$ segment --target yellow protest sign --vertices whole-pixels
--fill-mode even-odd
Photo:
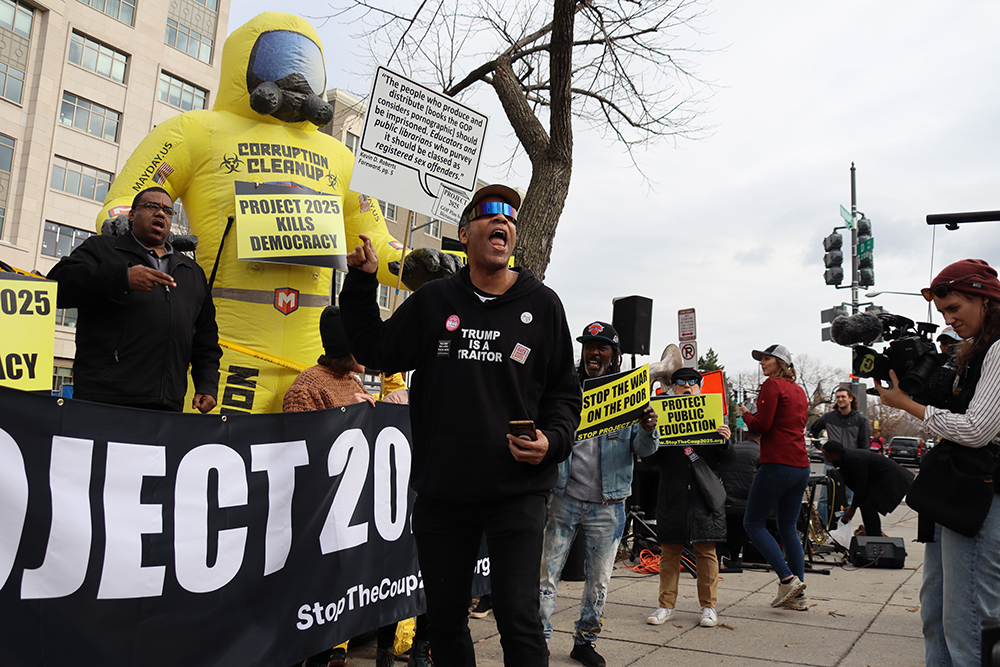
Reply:
[[[51,390],[54,349],[55,311],[57,284],[53,281],[11,273],[0,272],[0,385],[27,391]]]
[[[344,229],[342,198],[338,195],[320,193],[298,187],[260,183],[235,182],[236,220],[238,256],[239,260],[273,262],[346,269],[346,243]]]
[[[614,431],[637,422],[641,416],[644,409],[649,403],[648,364],[633,370],[597,378],[585,380],[583,386],[583,405],[580,424],[577,433],[577,441]]]
[[[661,445],[685,445],[722,444],[725,440],[717,432],[718,427],[724,424],[723,417],[723,395],[716,393],[676,396],[657,396],[650,402],[657,416],[657,434]]]

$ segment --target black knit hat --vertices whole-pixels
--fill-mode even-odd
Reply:
[[[320,330],[322,342],[326,356],[333,358],[343,357],[352,352],[343,326],[340,308],[336,306],[327,306],[323,311],[320,318]]]

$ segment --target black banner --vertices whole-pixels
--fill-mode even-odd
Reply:
[[[407,488],[411,458],[408,406],[368,403],[311,413],[211,416],[155,412],[45,397],[0,387],[0,620],[4,667],[63,665],[286,666],[361,633],[418,614],[425,606],[409,518],[414,494]],[[479,564],[488,576],[488,560]]]

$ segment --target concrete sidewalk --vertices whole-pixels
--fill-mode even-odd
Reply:
[[[864,569],[847,565],[832,567],[829,575],[806,572],[808,612],[770,608],[778,582],[773,572],[748,570],[737,574],[720,574],[718,609],[720,626],[706,629],[697,625],[701,617],[694,578],[682,573],[676,617],[661,626],[646,625],[646,618],[658,605],[658,575],[642,575],[620,566],[612,577],[604,626],[597,648],[610,667],[628,666],[647,667],[666,665],[714,665],[748,667],[776,664],[857,667],[913,667],[925,664],[920,625],[918,596],[923,558],[923,545],[912,541],[916,535],[916,514],[903,505],[883,520],[883,530],[890,536],[903,538],[907,552],[904,569]],[[571,658],[573,625],[578,616],[582,582],[561,582],[554,624],[555,632],[550,643],[551,665],[580,665]],[[479,667],[503,667],[502,652],[492,613],[485,620],[469,619]],[[828,555],[816,565],[821,569],[841,560],[839,556]]]

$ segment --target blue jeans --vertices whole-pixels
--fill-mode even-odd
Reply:
[[[1000,498],[995,494],[984,525],[975,537],[968,538],[939,525],[935,526],[935,542],[924,545],[923,582],[920,592],[921,617],[925,642],[925,659],[927,667],[978,667],[981,663],[981,637],[982,621],[1000,617]]]
[[[744,520],[744,526],[751,541],[782,580],[794,574],[804,581],[804,554],[796,528],[796,522],[801,510],[803,496],[810,474],[810,467],[796,467],[774,463],[762,463],[758,469],[749,493]],[[766,521],[772,508],[776,508],[778,531],[784,547],[784,557],[776,540],[765,528]]]
[[[492,602],[506,667],[547,667],[549,655],[539,619],[538,564],[541,559],[546,503],[546,494],[538,493],[486,502],[448,501],[417,496],[412,510],[412,526],[425,588],[429,640],[433,648],[435,664],[441,667],[476,667],[475,653],[468,625],[468,611],[472,582],[482,538],[485,533],[489,553]]]
[[[580,619],[575,623],[574,643],[578,645],[596,640],[602,626],[607,592],[614,566],[618,546],[623,534],[625,523],[625,502],[607,504],[583,501],[553,493],[550,498],[545,532],[540,579],[540,610],[546,642],[551,638],[552,631],[551,616],[556,607],[557,587],[571,547],[578,530],[583,531],[585,546],[585,584],[580,607]]]

